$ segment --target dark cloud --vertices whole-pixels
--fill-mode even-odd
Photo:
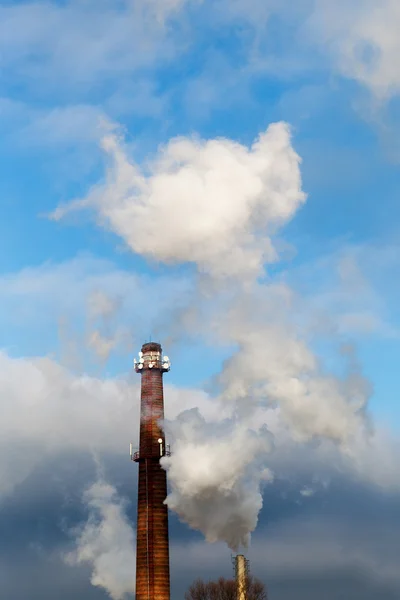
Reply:
[[[400,505],[398,496],[385,493],[377,488],[352,482],[348,478],[335,476],[327,487],[321,487],[309,496],[300,494],[301,486],[278,480],[264,489],[264,505],[251,547],[247,552],[253,573],[267,584],[271,600],[311,600],[368,599],[394,600],[400,597],[400,578],[397,567],[400,557],[400,542],[396,533],[400,523]],[[87,521],[87,507],[82,500],[83,491],[97,479],[98,471],[91,455],[69,453],[57,456],[39,467],[1,503],[0,520],[0,579],[2,596],[10,600],[46,600],[57,596],[58,600],[104,600],[108,597],[105,591],[90,584],[91,569],[65,565],[61,555],[71,549],[73,543],[72,528]],[[230,552],[223,544],[208,545],[204,543],[200,534],[189,529],[172,514],[170,520],[171,542],[172,599],[182,598],[185,590],[195,577],[211,578],[232,575]],[[120,495],[129,499],[126,510],[132,525],[136,518],[136,466],[122,456],[107,456],[102,459],[104,479],[115,485]]]
[[[269,590],[271,599],[286,600],[301,599],[316,600],[322,599],[327,600],[372,600],[378,598],[381,600],[397,600],[399,596],[399,591],[394,591],[389,589],[383,585],[374,585],[366,578],[365,573],[358,573],[350,569],[346,570],[323,573],[318,576],[291,577],[278,579],[272,578],[269,583]]]
[[[90,572],[86,569],[69,569],[59,561],[52,560],[47,557],[32,556],[27,560],[16,559],[11,563],[6,563],[0,573],[2,597],[13,600],[50,600],[56,598],[63,600],[73,598],[77,600],[104,600],[108,598],[107,594],[98,588],[94,588],[90,583]]]

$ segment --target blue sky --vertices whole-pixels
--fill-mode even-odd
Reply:
[[[0,1],[0,348],[0,380],[10,421],[4,440],[11,434],[39,448],[48,431],[47,413],[31,408],[35,425],[31,438],[26,425],[17,426],[17,408],[32,397],[40,406],[53,396],[74,403],[74,381],[87,382],[108,402],[115,377],[132,381],[132,358],[150,336],[161,341],[174,366],[167,379],[178,407],[181,387],[194,404],[201,388],[228,397],[247,385],[247,399],[263,385],[296,423],[295,432],[335,430],[334,440],[344,442],[335,427],[344,414],[316,394],[313,425],[302,429],[302,409],[279,396],[284,380],[270,373],[248,375],[252,368],[240,358],[254,346],[254,360],[299,369],[297,381],[312,380],[324,396],[329,382],[347,398],[346,373],[354,371],[371,390],[368,408],[378,429],[388,423],[397,436],[399,419],[400,284],[399,45],[400,12],[395,0],[322,1],[228,0],[107,0]],[[272,134],[259,156],[251,144],[278,122],[287,123],[291,133],[283,151]],[[49,411],[60,437],[64,406]],[[21,465],[16,459],[0,473],[0,484]],[[246,276],[239,266],[246,261],[265,270]],[[72,201],[88,200],[90,210],[71,209]],[[82,402],[83,423],[95,404]],[[56,220],[52,214],[59,207],[67,207],[65,216]],[[268,256],[267,241],[277,250],[276,261]],[[286,600],[285,591],[277,585],[277,599]],[[108,453],[119,454],[117,440]],[[226,277],[220,273],[231,265],[235,267]],[[24,378],[33,391],[23,389]]]
[[[84,194],[93,182],[102,177],[102,156],[98,146],[98,120],[103,116],[123,126],[135,160],[140,163],[175,135],[198,135],[204,138],[224,137],[248,144],[273,121],[286,120],[293,127],[293,143],[302,160],[301,173],[308,200],[282,232],[286,241],[295,245],[297,254],[284,268],[293,269],[316,262],[320,256],[334,252],[339,244],[371,247],[397,244],[399,167],[390,149],[396,142],[396,122],[387,124],[388,107],[395,104],[395,93],[375,109],[377,91],[356,75],[344,77],[334,57],[318,44],[318,36],[329,32],[315,30],[306,41],[307,19],[320,19],[325,8],[300,3],[296,11],[253,2],[247,14],[240,2],[229,5],[190,2],[167,9],[157,25],[154,12],[122,3],[119,7],[105,3],[98,12],[94,4],[54,3],[47,5],[6,2],[1,5],[5,33],[13,22],[19,33],[12,39],[3,35],[1,189],[5,217],[1,226],[1,267],[4,274],[11,275],[49,261],[55,266],[85,253],[112,262],[116,268],[158,276],[159,270],[128,251],[121,251],[121,242],[113,233],[98,229],[90,219],[77,219],[71,224],[50,222],[45,216],[60,203]],[[396,341],[379,339],[379,334],[355,340],[366,361],[367,374],[375,381],[379,398],[374,403],[374,410],[396,410],[396,376],[390,357],[396,353]],[[384,268],[377,289],[391,324],[396,329],[397,319],[390,271]],[[28,333],[20,339],[10,324],[3,326],[5,345],[15,343],[20,354],[36,352]],[[38,346],[38,353],[54,351],[54,323],[40,333],[49,343]],[[364,15],[361,8],[353,17],[354,36]],[[129,37],[129,15],[133,16],[134,37]],[[84,21],[84,14],[93,19],[92,27]],[[344,23],[341,33],[345,47],[346,31]],[[82,48],[73,46],[74,35]],[[173,378],[179,384],[179,368]],[[387,88],[394,85],[388,74]],[[112,27],[107,28],[107,18],[111,19]],[[381,61],[388,59],[383,51]],[[154,11],[161,10],[155,2]]]

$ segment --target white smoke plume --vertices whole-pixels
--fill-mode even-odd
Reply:
[[[307,198],[302,189],[299,157],[292,146],[289,125],[277,122],[268,127],[249,148],[227,139],[204,140],[192,138],[176,138],[160,149],[155,159],[143,170],[130,159],[121,139],[114,134],[104,137],[103,146],[109,161],[105,182],[92,188],[87,197],[57,209],[51,217],[58,219],[72,210],[90,208],[96,211],[101,223],[119,235],[133,251],[152,260],[168,264],[192,263],[196,268],[198,285],[188,304],[180,311],[171,327],[175,339],[181,334],[234,350],[215,379],[219,395],[216,400],[219,416],[205,420],[198,411],[185,413],[165,426],[173,444],[173,455],[164,459],[172,490],[166,501],[189,525],[202,531],[209,541],[223,540],[233,549],[248,542],[262,504],[262,485],[273,477],[268,469],[268,454],[273,447],[265,426],[265,411],[275,406],[294,440],[328,439],[345,449],[362,426],[369,391],[361,375],[351,370],[349,377],[341,380],[327,373],[313,352],[301,323],[295,318],[296,298],[289,286],[274,283],[266,277],[265,266],[280,259],[276,234],[295,215]]]
[[[347,364],[348,375],[341,380],[326,372],[302,335],[299,326],[286,315],[295,313],[297,299],[285,285],[254,285],[251,293],[236,299],[230,306],[230,310],[221,315],[216,329],[221,339],[239,348],[225,363],[218,377],[224,400],[238,404],[244,412],[248,412],[252,404],[260,406],[279,406],[281,415],[297,440],[306,441],[316,437],[329,439],[344,446],[364,425],[364,411],[370,392],[370,388],[360,373],[351,353],[343,356]]]
[[[76,546],[74,550],[65,556],[65,561],[71,565],[89,564],[92,569],[91,581],[92,585],[105,589],[113,600],[123,600],[126,596],[134,593],[136,557],[135,548],[135,534],[126,516],[124,502],[117,496],[116,488],[100,480],[95,483],[85,492],[84,500],[89,510],[89,516],[87,522],[83,528],[77,532]]]
[[[272,474],[265,467],[266,455],[271,451],[271,436],[264,426],[257,432],[249,428],[247,423],[242,420],[228,419],[217,422],[207,422],[196,409],[183,412],[175,421],[166,422],[166,431],[173,443],[173,456],[162,458],[163,467],[167,469],[172,490],[167,500],[168,506],[193,527],[202,531],[209,542],[224,540],[232,550],[236,551],[240,545],[248,546],[251,531],[255,529],[259,512],[262,506],[262,499],[259,481],[272,479]]]

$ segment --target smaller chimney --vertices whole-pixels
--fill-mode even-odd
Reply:
[[[249,562],[244,555],[237,555],[234,559],[235,572],[236,586],[236,600],[247,600],[247,592],[248,570],[248,566]]]

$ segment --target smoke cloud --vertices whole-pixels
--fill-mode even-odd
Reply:
[[[96,211],[100,223],[120,236],[134,252],[154,261],[170,264],[193,264],[197,274],[196,287],[187,304],[177,313],[169,331],[166,325],[163,333],[175,339],[190,336],[232,351],[213,381],[217,414],[206,418],[200,410],[184,412],[174,422],[166,421],[165,427],[172,442],[172,456],[163,460],[172,488],[166,502],[191,527],[201,530],[209,541],[225,541],[233,550],[248,543],[262,505],[262,486],[273,477],[268,467],[273,445],[265,424],[267,411],[275,408],[294,441],[329,440],[347,452],[352,439],[364,428],[364,418],[369,389],[350,357],[341,357],[349,373],[341,378],[329,374],[313,352],[309,333],[296,315],[297,297],[283,281],[275,282],[265,274],[266,265],[280,260],[278,233],[306,201],[300,174],[300,158],[293,148],[289,126],[283,122],[270,125],[250,147],[225,139],[176,138],[160,149],[151,163],[142,169],[130,159],[121,138],[112,133],[102,140],[108,164],[105,182],[92,188],[87,197],[58,208],[51,217],[58,220],[72,210],[87,208]]]
[[[249,533],[255,529],[259,512],[262,506],[262,497],[260,491],[260,480],[272,480],[272,473],[265,467],[266,455],[271,451],[271,436],[265,426],[258,432],[248,428],[248,424],[242,420],[228,419],[218,422],[207,422],[197,408],[184,412],[174,421],[167,422],[165,428],[173,444],[173,456],[162,458],[162,466],[167,469],[172,490],[167,499],[168,506],[193,527],[202,531],[209,542],[226,541],[230,548],[236,551],[240,545],[247,546],[250,538]]]
[[[78,532],[75,549],[65,556],[65,561],[71,565],[89,564],[92,569],[91,584],[105,589],[113,600],[123,600],[127,594],[132,594],[134,590],[136,557],[135,550],[135,536],[126,516],[124,502],[118,498],[116,488],[100,480],[95,483],[85,492],[84,500],[89,510],[88,520],[84,527]]]
[[[251,293],[237,298],[219,319],[217,331],[220,339],[238,348],[225,363],[218,377],[223,400],[238,404],[246,414],[254,406],[279,406],[281,415],[295,438],[300,441],[308,441],[314,438],[325,438],[345,446],[364,424],[364,410],[371,390],[361,373],[352,353],[344,353],[342,357],[347,373],[341,380],[325,372],[323,366],[311,349],[298,324],[287,315],[295,314],[297,299],[288,287],[283,285],[254,285]]]

